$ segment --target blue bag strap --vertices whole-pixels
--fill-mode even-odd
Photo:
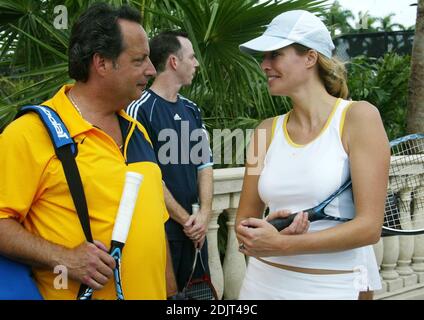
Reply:
[[[75,155],[76,151],[75,143],[71,137],[68,130],[59,116],[55,111],[50,108],[46,106],[38,105],[29,105],[21,108],[18,113],[17,117],[19,117],[25,113],[29,111],[33,111],[37,113],[45,126],[51,139],[53,144],[56,151],[60,148],[69,145],[71,146],[72,153]]]
[[[32,111],[38,114],[42,122],[46,128],[54,146],[56,154],[61,162],[74,204],[85,236],[87,241],[93,243],[93,238],[92,236],[86,199],[81,178],[75,159],[77,151],[76,145],[70,135],[68,130],[58,114],[54,110],[49,107],[41,105],[29,105],[21,108],[18,113],[17,117],[22,116],[24,113]]]

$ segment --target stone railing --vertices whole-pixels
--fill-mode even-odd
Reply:
[[[237,299],[246,268],[246,257],[238,251],[238,245],[234,230],[234,224],[241,191],[244,173],[244,168],[235,168],[231,169],[214,169],[214,188],[213,215],[209,226],[208,235],[209,263],[212,281],[220,298],[225,299]],[[380,274],[383,286],[382,290],[375,293],[375,299],[424,299],[424,235],[416,236],[397,236],[381,238],[374,248],[377,262],[380,268]],[[423,207],[424,177],[420,186],[402,189],[400,198],[404,203],[404,208],[414,208],[421,211]],[[218,219],[221,214],[226,214],[228,231],[226,251],[224,261],[220,261],[220,257],[218,249]],[[413,202],[411,194],[414,190],[421,198],[414,197]]]

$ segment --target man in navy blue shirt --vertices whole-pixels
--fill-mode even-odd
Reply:
[[[207,268],[207,255],[206,234],[211,212],[213,193],[213,162],[206,129],[202,122],[200,110],[195,103],[187,99],[179,94],[181,87],[190,85],[199,65],[194,53],[192,45],[185,32],[173,31],[167,31],[160,34],[150,40],[150,57],[157,71],[157,75],[151,87],[145,91],[140,99],[131,103],[127,109],[128,114],[142,123],[150,136],[163,176],[166,205],[171,218],[166,224],[166,231],[168,236],[175,274],[179,290],[183,289],[191,273],[195,249],[201,247],[203,260]],[[192,214],[192,204],[200,203],[200,211]],[[201,270],[197,269],[195,275]]]

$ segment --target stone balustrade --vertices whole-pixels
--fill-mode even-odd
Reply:
[[[214,169],[214,186],[213,215],[209,225],[208,236],[209,263],[212,281],[221,299],[237,299],[246,268],[246,257],[238,251],[238,245],[234,230],[234,224],[242,186],[244,173],[244,168],[232,168],[230,169]],[[373,247],[379,267],[383,286],[382,290],[375,293],[375,299],[424,299],[424,235],[415,236],[396,236],[384,237]],[[424,224],[424,221],[414,221],[414,215],[409,214],[412,207],[415,212],[424,208],[424,175],[420,186],[407,186],[400,191],[400,200],[403,208],[401,214],[411,218],[405,222],[412,224]],[[220,226],[217,221],[222,214],[226,215],[227,238],[224,258],[221,262],[218,246],[218,230]],[[397,177],[390,177],[391,180]]]

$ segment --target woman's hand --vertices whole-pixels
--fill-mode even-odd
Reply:
[[[286,210],[282,210],[270,214],[266,220],[253,218],[249,218],[240,222],[236,229],[238,239],[240,244],[239,249],[241,253],[251,256],[257,256],[259,257],[280,255],[284,254],[283,238],[282,236],[292,235],[305,233],[308,229],[310,224],[307,218],[307,214],[302,212],[297,215],[290,226],[280,232],[277,231],[267,220],[271,220],[278,217],[286,217],[291,213]]]
[[[307,213],[301,212],[299,212],[292,222],[287,228],[284,229],[279,233],[288,235],[295,234],[300,234],[305,233],[308,231],[310,224]],[[290,211],[286,210],[281,210],[269,214],[266,218],[265,220],[268,221],[268,222],[277,218],[284,218],[288,217],[291,213]]]

